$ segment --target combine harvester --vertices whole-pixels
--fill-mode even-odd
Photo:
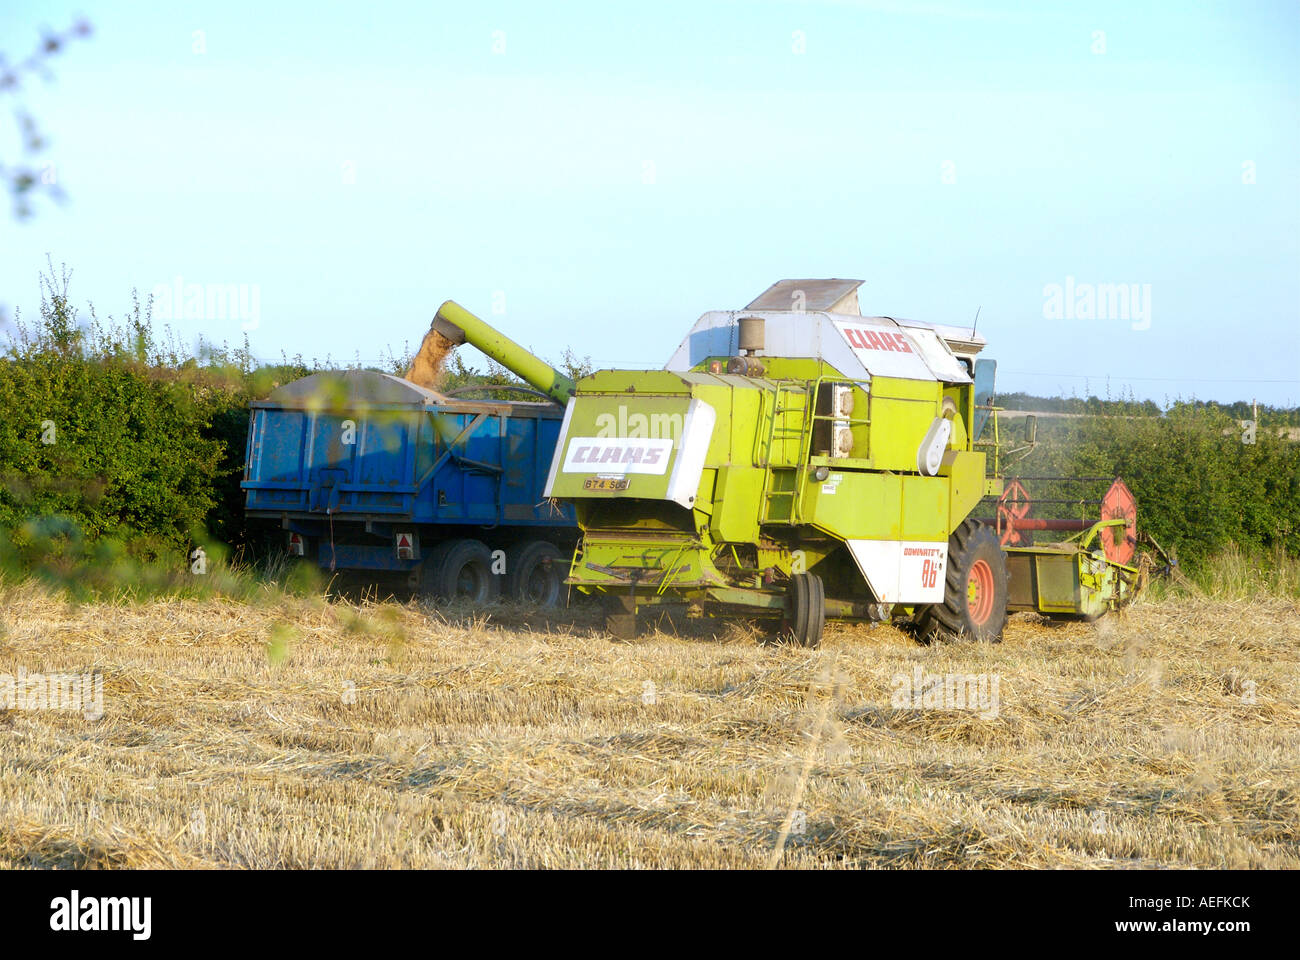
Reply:
[[[734,615],[779,618],[785,635],[803,646],[818,646],[826,619],[872,622],[909,617],[923,638],[999,640],[1010,610],[1032,610],[1048,616],[1096,617],[1131,600],[1140,584],[1139,567],[1131,565],[1136,514],[1131,495],[1118,483],[1096,521],[1033,524],[1018,493],[1000,477],[998,442],[981,440],[992,410],[995,362],[977,357],[986,341],[968,329],[859,314],[856,280],[786,280],[775,284],[743,310],[707,312],[696,322],[662,371],[598,371],[579,381],[568,399],[543,495],[575,508],[580,533],[566,582],[580,592],[604,598],[611,633],[634,636],[640,613],[662,610],[709,616]],[[432,328],[454,343],[469,342],[552,397],[560,374],[450,300],[439,309]],[[1032,529],[1069,530],[1075,539],[1040,546],[1028,541]],[[999,498],[1001,523],[978,521],[971,514],[985,497]]]

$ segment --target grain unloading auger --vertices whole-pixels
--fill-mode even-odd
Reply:
[[[971,517],[980,500],[1005,493],[979,438],[991,413],[995,361],[977,358],[986,341],[968,329],[860,314],[854,280],[788,280],[777,283],[743,310],[707,312],[696,322],[663,370],[599,370],[575,384],[452,302],[442,305],[434,327],[456,342],[469,341],[567,408],[544,495],[573,503],[581,531],[567,583],[606,600],[611,632],[634,633],[639,611],[667,607],[702,615],[771,616],[799,644],[817,646],[826,619],[875,621],[909,616],[924,637],[999,639],[1013,598],[1045,613],[1090,616],[1126,602],[1138,570],[1105,554],[1092,536],[1066,545],[1014,547],[1010,565],[996,527]],[[1052,562],[1072,549],[1073,564]]]

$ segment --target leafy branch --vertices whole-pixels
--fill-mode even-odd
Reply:
[[[31,197],[42,191],[57,201],[62,201],[65,195],[58,184],[52,163],[41,164],[41,154],[46,150],[47,141],[33,115],[18,100],[13,108],[22,158],[11,163],[0,157],[0,177],[11,198],[15,216],[22,221],[32,214]],[[45,31],[37,48],[28,56],[12,64],[0,53],[0,96],[20,97],[27,77],[39,77],[48,82],[54,78],[48,63],[73,40],[90,36],[93,29],[86,19],[78,19],[64,32]]]

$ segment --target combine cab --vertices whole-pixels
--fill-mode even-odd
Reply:
[[[581,533],[567,583],[606,601],[612,632],[630,634],[645,608],[667,607],[702,615],[770,616],[795,643],[816,646],[827,618],[875,621],[908,616],[925,637],[999,640],[1010,608],[1090,617],[1130,597],[1129,566],[1091,545],[1114,525],[1103,525],[1073,547],[1005,544],[1000,527],[971,517],[980,501],[1006,492],[980,439],[991,409],[994,363],[978,357],[986,342],[970,330],[861,314],[854,280],[788,280],[775,284],[743,310],[706,312],[688,333],[663,371],[598,371],[578,382],[565,412],[543,495],[574,506]],[[475,343],[526,379],[547,376],[514,354],[519,348],[454,304],[447,303],[434,323],[446,336]]]

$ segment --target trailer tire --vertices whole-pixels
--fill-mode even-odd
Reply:
[[[992,527],[968,519],[950,536],[945,585],[944,603],[918,606],[914,618],[922,642],[972,640],[978,642],[1000,642],[1008,615],[1008,572],[1005,554]]]
[[[563,582],[566,568],[561,551],[552,542],[541,540],[521,542],[509,548],[506,555],[507,565],[505,591],[509,598],[521,603],[526,603],[549,609],[562,606],[565,594]]]
[[[785,616],[782,626],[782,635],[788,641],[807,648],[815,648],[820,645],[825,623],[825,596],[823,582],[818,575],[807,573],[799,573],[792,576],[787,591],[785,605]]]
[[[420,593],[430,599],[446,601],[462,599],[477,605],[491,602],[500,595],[500,582],[491,569],[492,563],[491,550],[480,541],[471,539],[454,539],[438,544],[423,563],[420,575]]]

